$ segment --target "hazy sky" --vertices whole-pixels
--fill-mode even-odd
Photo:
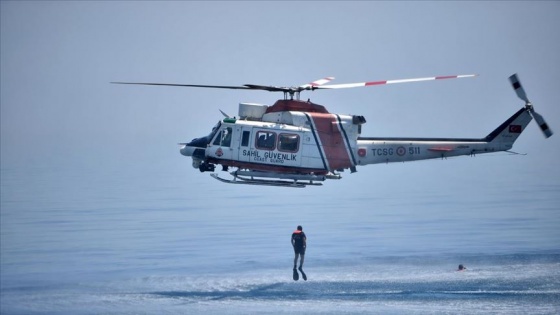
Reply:
[[[560,132],[560,1],[441,2],[289,1],[238,2],[60,1],[1,1],[1,161],[3,169],[16,165],[41,165],[73,163],[121,163],[133,159],[146,158],[163,163],[185,163],[194,180],[210,180],[190,167],[191,160],[179,155],[177,144],[208,133],[221,116],[218,109],[236,116],[239,102],[272,103],[281,96],[266,92],[112,85],[110,81],[126,81],[229,85],[253,84],[274,85],[299,85],[327,76],[335,76],[338,83],[476,73],[476,78],[330,91],[316,91],[302,96],[324,105],[333,113],[364,115],[367,120],[362,136],[483,137],[523,106],[508,83],[508,77],[516,71],[537,111],[543,115],[553,131]],[[519,139],[512,150],[529,155],[486,159],[454,161],[448,169],[459,174],[506,174],[516,181],[539,182],[543,176],[557,183],[559,177],[560,133],[545,141],[534,122]],[[376,177],[375,166],[356,174],[364,180]],[[406,170],[435,165],[422,162]]]

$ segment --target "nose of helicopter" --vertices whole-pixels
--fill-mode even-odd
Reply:
[[[188,146],[188,145],[183,143],[181,148],[180,149],[180,153],[185,156],[192,156],[196,147]]]
[[[204,153],[206,147],[208,143],[209,142],[208,137],[202,137],[200,138],[196,138],[191,141],[192,142],[186,143],[182,143],[178,144],[181,145],[180,153],[185,156],[192,156],[201,157],[203,158],[205,154]]]

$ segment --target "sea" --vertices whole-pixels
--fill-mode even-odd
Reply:
[[[361,167],[356,174],[344,173],[341,180],[326,181],[321,187],[291,188],[224,184],[192,168],[189,161],[174,151],[171,159],[85,159],[73,158],[71,162],[3,163],[1,170],[1,314],[412,314],[560,314],[560,184],[557,178],[516,167],[516,178],[500,176],[513,171],[502,166],[501,158],[475,159],[468,158]],[[308,247],[303,268],[309,279],[292,280],[293,254],[289,238],[297,225],[301,225],[308,238]],[[456,271],[462,263],[468,270]],[[512,157],[521,163],[524,157]]]

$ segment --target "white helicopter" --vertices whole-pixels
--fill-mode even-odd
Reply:
[[[483,138],[386,138],[361,136],[361,127],[366,121],[364,116],[332,114],[324,106],[300,100],[300,92],[324,89],[336,89],[446,79],[474,77],[476,75],[460,75],[328,85],[334,78],[329,77],[296,87],[279,87],[248,84],[240,86],[202,85],[154,83],[112,82],[119,84],[130,84],[231,89],[260,90],[283,93],[285,97],[271,106],[251,103],[240,103],[238,117],[230,117],[220,110],[225,118],[217,123],[209,134],[186,143],[181,143],[180,154],[193,158],[192,166],[203,172],[214,172],[216,165],[222,165],[222,170],[230,173],[234,178],[226,179],[212,173],[211,176],[225,183],[295,187],[304,187],[308,185],[320,185],[327,179],[341,179],[340,173],[346,169],[356,173],[356,166],[373,164],[411,161],[498,152],[510,150],[518,137],[534,117],[547,139],[552,133],[542,116],[535,112],[516,74],[509,78],[519,98],[525,101],[525,105],[502,124]]]

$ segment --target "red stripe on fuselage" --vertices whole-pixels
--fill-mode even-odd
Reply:
[[[343,136],[339,128],[336,116],[332,114],[310,113],[309,114],[313,120],[319,139],[329,166],[329,170],[334,170],[348,168],[352,166],[351,158],[345,144]]]

